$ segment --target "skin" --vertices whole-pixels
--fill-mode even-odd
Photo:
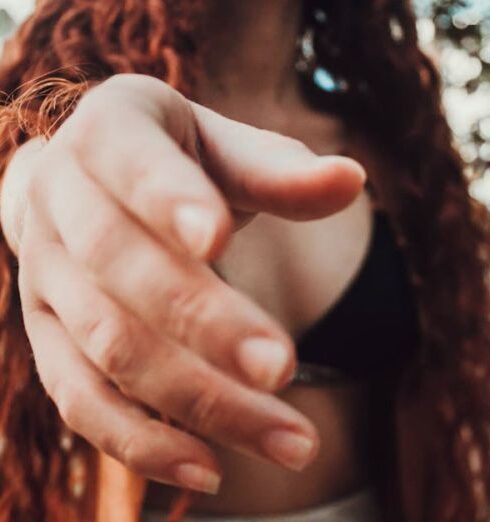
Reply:
[[[210,5],[216,41],[205,61],[207,67],[198,84],[198,103],[191,103],[157,79],[133,75],[117,75],[90,91],[49,143],[33,140],[18,151],[7,171],[2,193],[2,223],[12,249],[18,254],[23,315],[41,380],[67,424],[97,447],[133,470],[160,483],[216,494],[224,471],[228,478],[219,497],[201,497],[196,507],[209,512],[247,512],[242,476],[250,477],[255,509],[265,512],[301,508],[341,494],[363,483],[363,454],[353,437],[362,416],[361,390],[282,390],[291,378],[295,367],[294,338],[338,300],[362,264],[369,241],[371,214],[368,198],[361,193],[366,174],[359,164],[336,153],[365,159],[340,120],[313,111],[302,97],[293,68],[301,7],[299,0],[214,0]],[[149,502],[164,506],[168,489],[157,488]],[[260,496],[264,484],[286,494]],[[306,475],[294,474],[316,461]],[[225,282],[210,267],[211,261],[225,277]],[[195,147],[198,138],[203,146],[199,155]]]
[[[300,30],[301,2],[290,0],[278,0],[270,2],[214,2],[210,17],[215,23],[211,33],[218,35],[206,60],[207,72],[199,83],[199,101],[230,118],[296,138],[318,154],[346,154],[359,160],[370,174],[387,167],[369,144],[337,118],[315,112],[303,98],[293,66],[297,55],[296,36]],[[372,224],[372,212],[368,196],[362,192],[347,209],[333,216],[304,223],[296,223],[263,213],[245,228],[235,233],[217,264],[227,282],[250,296],[282,324],[294,339],[330,309],[343,294],[361,267],[369,246]],[[219,446],[215,446],[225,479],[216,498],[205,495],[194,498],[193,509],[200,513],[233,514],[260,514],[290,512],[324,503],[355,491],[367,483],[367,448],[362,439],[368,425],[363,412],[365,393],[362,384],[338,389],[293,387],[279,395],[312,420],[320,435],[319,450],[314,462],[301,472],[292,473],[271,463],[249,459]],[[155,508],[165,508],[175,492],[163,496],[161,488],[151,486],[148,503]],[[226,54],[220,54],[217,49],[226,49]]]

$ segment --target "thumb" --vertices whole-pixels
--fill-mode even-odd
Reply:
[[[354,160],[338,156],[318,156],[297,140],[228,119],[211,110],[194,103],[192,105],[202,146],[202,160],[208,173],[223,192],[234,210],[253,213],[264,212],[295,220],[305,220],[321,218],[342,210],[352,202],[363,187],[366,177],[364,169]]]

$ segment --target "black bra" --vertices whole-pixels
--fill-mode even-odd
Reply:
[[[381,375],[399,368],[412,358],[419,339],[419,331],[415,302],[403,256],[396,244],[395,239],[385,214],[377,211],[375,215],[371,242],[368,253],[357,276],[342,297],[330,310],[297,338],[297,347],[298,357],[301,362],[334,368],[353,378],[369,379]]]

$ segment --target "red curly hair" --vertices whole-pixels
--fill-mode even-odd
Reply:
[[[339,110],[347,121],[373,138],[397,167],[396,172],[380,173],[378,197],[386,210],[408,263],[419,312],[421,339],[414,362],[393,382],[393,399],[387,396],[383,434],[391,438],[391,450],[376,455],[385,471],[379,484],[387,520],[414,522],[474,522],[488,519],[490,487],[490,307],[486,276],[490,255],[490,238],[487,211],[468,196],[468,182],[441,108],[440,81],[432,63],[418,48],[414,17],[408,0],[304,0],[306,21],[318,7],[327,11],[329,22],[317,36],[316,46],[319,62],[347,80],[353,89],[341,99],[319,92],[305,82],[305,91],[313,103],[327,110]],[[71,112],[82,93],[93,84],[117,73],[134,72],[162,78],[191,98],[205,33],[200,23],[208,0],[41,0],[33,14],[8,43],[0,63],[0,89],[6,94],[0,114],[0,169],[2,173],[15,149],[29,138],[40,134],[51,135]],[[55,407],[40,386],[22,322],[16,261],[2,237],[0,244],[0,522],[70,522],[93,521],[94,450],[85,442],[67,435]],[[394,21],[400,25],[402,35],[395,39],[390,30]],[[373,452],[390,445],[373,441]]]

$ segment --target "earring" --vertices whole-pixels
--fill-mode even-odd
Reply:
[[[316,87],[325,92],[330,93],[344,93],[349,90],[349,86],[346,80],[340,78],[336,78],[324,67],[318,63],[317,54],[315,48],[315,39],[317,31],[322,29],[328,23],[328,17],[325,11],[317,8],[313,13],[313,25],[306,27],[304,32],[298,39],[298,58],[295,65],[296,70],[299,74],[309,77]]]

